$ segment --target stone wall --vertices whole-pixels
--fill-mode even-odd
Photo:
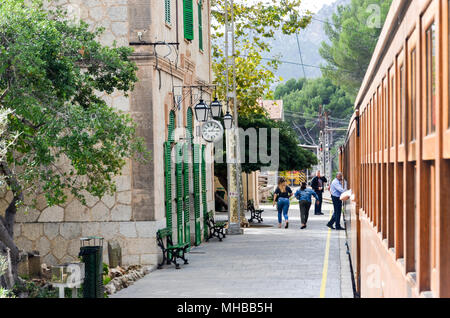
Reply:
[[[42,195],[38,196],[36,209],[19,208],[15,230],[15,240],[19,248],[29,251],[38,250],[42,256],[43,262],[50,265],[71,261],[77,258],[80,246],[80,238],[93,235],[104,237],[104,262],[108,261],[107,257],[106,240],[116,239],[122,246],[123,264],[155,264],[161,256],[155,240],[156,231],[166,226],[164,191],[163,143],[167,138],[167,115],[172,106],[172,82],[176,85],[194,85],[200,81],[207,83],[211,80],[209,33],[204,33],[205,52],[200,52],[196,41],[191,43],[183,40],[182,25],[182,1],[179,1],[179,22],[180,48],[179,55],[172,54],[169,58],[172,62],[178,57],[178,67],[174,71],[165,60],[159,59],[160,73],[155,68],[156,59],[151,47],[136,47],[134,58],[139,68],[137,75],[140,80],[129,98],[118,92],[109,95],[103,94],[98,95],[115,109],[129,113],[138,122],[138,134],[145,138],[147,147],[152,153],[153,160],[146,165],[128,161],[120,176],[116,176],[117,191],[113,196],[107,195],[100,199],[87,195],[87,206],[83,206],[79,201],[70,196],[64,205],[48,207]],[[47,3],[48,8],[62,5],[75,20],[81,19],[89,24],[91,29],[102,26],[106,29],[99,39],[102,44],[110,46],[115,42],[119,46],[129,45],[129,41],[137,41],[137,32],[142,31],[144,41],[172,41],[176,40],[175,25],[169,26],[164,23],[164,0],[60,0]],[[0,214],[4,213],[5,208],[12,198],[12,194],[4,191],[0,193]],[[184,126],[188,104],[186,100],[177,114],[179,128]],[[213,165],[207,166],[207,183],[209,189],[213,189]],[[204,30],[209,30],[209,1],[205,1]],[[208,191],[208,210],[214,209],[214,199],[212,191]],[[205,143],[197,135],[195,143]],[[195,227],[191,224],[191,234]]]

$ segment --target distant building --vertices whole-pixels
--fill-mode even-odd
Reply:
[[[258,101],[259,105],[267,111],[269,115],[269,118],[276,120],[284,121],[284,119],[283,100],[265,100],[259,99]]]

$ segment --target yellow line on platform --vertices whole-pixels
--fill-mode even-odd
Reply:
[[[330,228],[328,229],[327,238],[324,260],[323,271],[321,286],[320,293],[320,298],[325,298],[326,287],[328,271],[328,264],[330,245],[331,230]],[[331,210],[330,212],[330,220],[331,218]]]

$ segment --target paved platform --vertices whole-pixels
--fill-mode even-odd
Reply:
[[[192,249],[188,256],[190,265],[182,265],[181,270],[176,270],[173,265],[152,272],[131,286],[111,296],[111,298],[176,297],[187,297],[191,298],[202,297],[224,298],[233,297],[261,297],[265,298],[280,297],[308,297],[312,298],[323,297],[353,297],[349,264],[345,244],[345,231],[331,231],[325,225],[330,216],[331,204],[324,204],[323,208],[324,216],[315,216],[311,207],[307,230],[300,230],[299,205],[291,205],[289,216],[289,229],[277,228],[277,212],[270,206],[264,206],[264,224],[270,227],[256,227],[246,228],[243,235],[228,236],[220,243],[217,238]]]

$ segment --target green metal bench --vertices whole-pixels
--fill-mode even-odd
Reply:
[[[210,241],[208,240],[216,236],[221,242],[223,240],[222,239],[226,237],[225,231],[225,227],[228,222],[226,221],[215,221],[214,219],[214,215],[213,211],[209,211],[207,215],[207,223],[209,231],[209,235],[206,239],[206,241]]]
[[[183,259],[184,264],[188,264],[188,260],[185,257],[186,252],[189,245],[188,243],[173,244],[172,237],[172,233],[169,228],[165,228],[157,231],[157,244],[161,249],[163,254],[163,258],[162,263],[158,264],[158,268],[162,268],[162,267],[166,262],[168,266],[169,264],[175,264],[176,269],[180,269],[180,265],[177,262],[177,258]],[[166,238],[166,242],[164,242],[164,238]]]
[[[252,220],[257,220],[259,224],[260,223],[263,222],[263,219],[261,215],[264,210],[262,209],[255,209],[253,200],[249,200],[247,206],[248,211],[250,211],[251,215],[250,219],[247,221],[252,222],[254,221]]]

